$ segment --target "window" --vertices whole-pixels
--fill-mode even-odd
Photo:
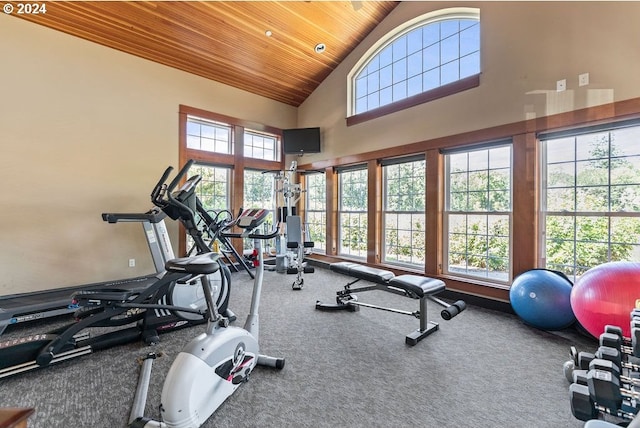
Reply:
[[[273,176],[260,174],[261,170],[282,170],[280,139],[280,129],[256,122],[252,122],[183,105],[179,105],[179,158],[184,161],[194,158],[198,163],[192,167],[191,174],[200,174],[202,179],[196,190],[206,210],[216,210],[227,209],[235,216],[241,207],[248,208],[263,207],[270,210],[274,209],[273,196]],[[181,234],[179,245],[180,254],[185,254],[188,250],[187,241]],[[232,187],[232,183],[242,183],[244,179],[245,186]]]
[[[272,174],[264,174],[260,171],[252,170],[245,170],[244,177],[244,208],[262,208],[274,211],[274,180]]]
[[[339,235],[340,248],[339,253],[342,255],[362,258],[366,257],[367,251],[367,169],[363,167],[356,169],[347,169],[338,171],[339,183],[339,222],[340,226]]]
[[[274,179],[272,174],[264,174],[260,171],[244,169],[244,196],[243,209],[256,208],[268,209],[271,211],[265,222],[267,230],[270,230],[274,222],[274,216],[273,212],[275,208],[274,204]],[[244,239],[244,249],[248,249],[253,248],[253,242],[249,239]]]
[[[422,159],[398,161],[398,160],[383,162],[383,187],[384,191],[383,208],[384,242],[383,261],[390,263],[405,264],[414,267],[424,267],[425,257],[425,165],[424,155]]]
[[[194,164],[189,171],[189,176],[200,175],[201,179],[196,188],[196,194],[200,200],[204,209],[209,212],[210,216],[214,219],[216,213],[221,210],[229,210],[229,186],[230,168],[216,167],[200,164]],[[195,254],[194,240],[186,233],[186,243],[188,250],[188,254]],[[207,230],[200,216],[196,212],[196,222],[201,230]],[[212,237],[207,233],[204,234],[205,241],[210,242]]]
[[[628,122],[616,126],[593,128],[582,131],[567,132],[540,136],[543,160],[542,223],[543,232],[542,257],[547,268],[561,271],[574,280],[590,268],[609,261],[640,261],[640,123]]]
[[[511,172],[511,145],[502,145],[479,149],[445,154],[446,176],[445,230],[447,230],[445,272],[451,274],[482,278],[499,282],[508,282],[510,277]]]
[[[416,96],[480,73],[480,31],[479,10],[468,8],[453,8],[430,13],[414,19],[395,29],[384,37],[365,54],[348,76],[350,116],[360,114]],[[427,98],[418,102],[426,102],[432,98]],[[445,93],[438,96],[449,95]]]
[[[314,252],[326,252],[326,181],[324,173],[313,173],[306,175],[306,222],[309,233],[307,240],[314,241]]]
[[[224,167],[215,167],[206,165],[196,164],[190,168],[190,175],[200,174],[201,180],[196,189],[197,194],[202,203],[204,208],[208,210],[228,210],[230,206],[229,201],[230,168]]]
[[[232,126],[191,116],[187,116],[187,135],[186,142],[187,148],[217,153],[232,154]]]
[[[275,161],[279,160],[278,138],[275,136],[248,130],[245,130],[244,137],[244,157],[254,158]]]

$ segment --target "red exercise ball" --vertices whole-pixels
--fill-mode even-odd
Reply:
[[[622,328],[624,336],[630,337],[630,313],[636,306],[636,301],[640,301],[640,263],[634,262],[609,262],[592,268],[579,278],[572,289],[570,298],[573,311],[580,324],[592,335],[597,338],[603,333],[605,325],[614,325]]]

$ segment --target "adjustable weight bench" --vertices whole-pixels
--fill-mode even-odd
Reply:
[[[345,285],[343,289],[337,292],[336,304],[327,304],[316,301],[316,309],[325,311],[346,310],[353,312],[359,310],[359,306],[361,306],[414,316],[420,320],[420,328],[407,335],[405,341],[407,345],[413,346],[430,334],[438,330],[439,324],[427,320],[427,300],[432,301],[444,307],[441,313],[442,319],[449,320],[465,309],[467,305],[462,300],[449,304],[434,296],[445,290],[445,283],[437,279],[416,275],[401,275],[397,276],[392,272],[385,270],[370,267],[350,262],[337,262],[330,265],[331,270],[357,279]],[[354,292],[363,292],[373,290],[381,290],[420,300],[419,311],[412,312],[365,303],[359,302]],[[374,285],[361,287],[354,289],[350,287],[360,280],[371,281]]]

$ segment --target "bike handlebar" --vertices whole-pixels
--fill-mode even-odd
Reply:
[[[271,239],[276,237],[279,233],[279,223],[277,223],[273,230],[266,234],[261,234],[251,233],[247,235],[240,233],[231,233],[221,232],[222,235],[226,237],[237,238],[247,238],[265,240]],[[228,228],[232,227],[236,222],[234,221]]]
[[[266,234],[249,234],[248,237],[254,239],[261,239],[266,240],[274,238],[279,234],[279,222],[275,227],[270,233]]]

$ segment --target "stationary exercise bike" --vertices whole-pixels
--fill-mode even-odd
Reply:
[[[245,231],[239,234],[225,233],[226,237],[248,237],[254,240],[255,274],[250,311],[243,328],[230,326],[227,318],[220,315],[212,298],[207,299],[209,317],[206,332],[196,337],[178,354],[167,375],[162,392],[160,409],[161,422],[143,417],[153,358],[152,354],[144,360],[129,423],[132,428],[200,427],[237,388],[248,380],[250,374],[257,364],[283,369],[285,360],[259,354],[259,319],[258,312],[264,271],[262,245],[261,241],[270,239],[276,236],[278,229],[268,234],[260,234],[255,231],[266,219],[269,210],[252,210],[241,212],[234,225]],[[205,254],[191,258],[184,258],[167,262],[166,269],[170,272],[184,272],[195,276],[188,281],[200,279],[205,296],[210,296],[208,274],[218,269],[214,255]]]
[[[219,267],[206,278],[210,295],[202,296],[198,285],[192,281],[188,284],[178,281],[185,277],[185,273],[176,271],[160,273],[152,284],[138,287],[133,284],[128,288],[112,288],[80,290],[69,298],[78,308],[74,315],[77,321],[44,334],[37,334],[12,340],[0,341],[0,378],[6,377],[88,354],[98,350],[142,339],[149,344],[159,341],[158,334],[175,329],[206,322],[208,304],[205,300],[214,300],[220,311],[230,319],[236,318],[227,308],[229,296],[230,272],[222,261],[215,259]],[[191,177],[180,189],[175,190],[181,180],[186,174],[191,164],[187,164],[170,183],[166,183],[172,168],[166,170],[151,194],[153,203],[173,219],[180,220],[198,245],[200,253],[208,252],[208,248],[196,226],[192,211],[187,207],[196,205],[195,185],[199,182],[199,176]],[[109,327],[111,331],[92,337],[86,332],[93,327]]]

